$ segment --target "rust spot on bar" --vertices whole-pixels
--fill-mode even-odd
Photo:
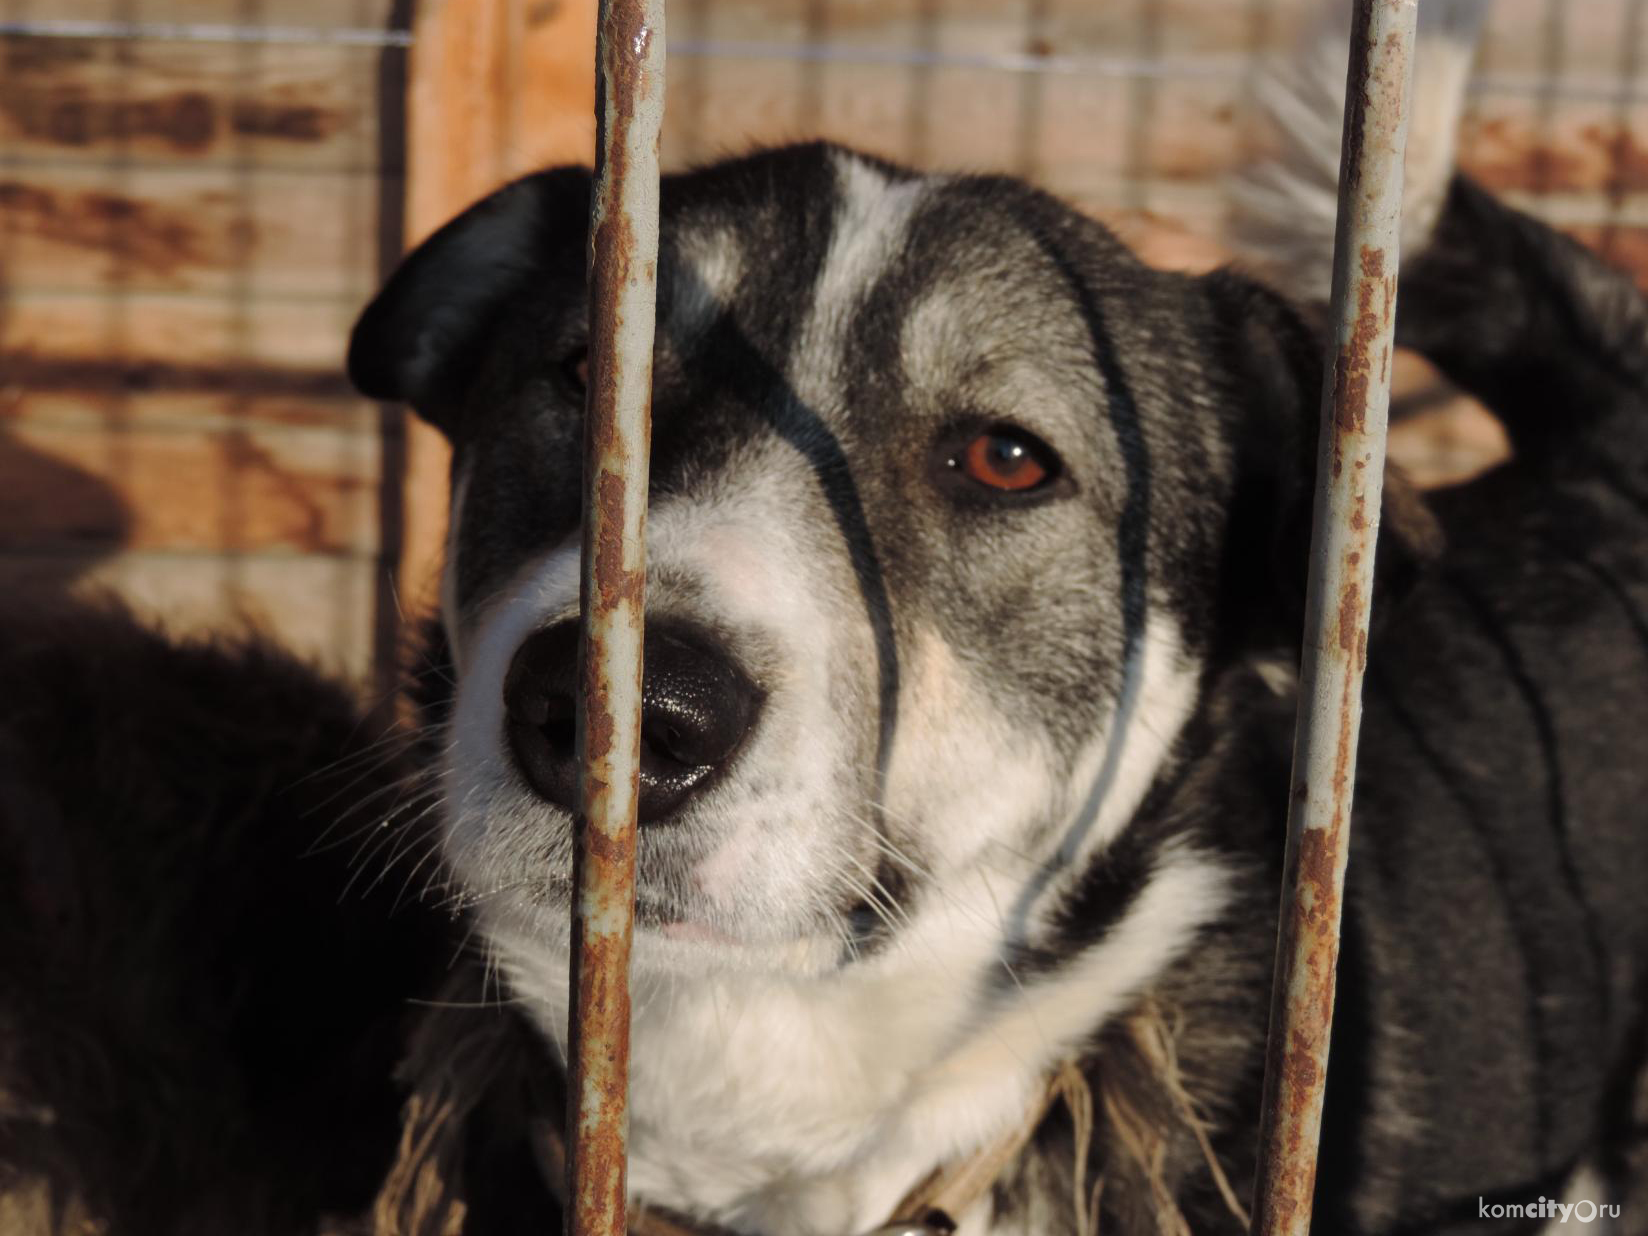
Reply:
[[[1355,648],[1355,637],[1359,626],[1362,609],[1360,588],[1353,582],[1342,592],[1339,603],[1338,626],[1340,648],[1348,653]]]
[[[1361,257],[1364,275],[1356,284],[1357,314],[1350,340],[1337,356],[1334,400],[1337,424],[1347,431],[1360,434],[1365,431],[1365,421],[1372,368],[1372,351],[1387,331],[1389,299],[1385,299],[1386,314],[1375,308],[1375,298],[1384,281],[1376,275],[1370,278],[1366,273],[1370,267],[1382,271],[1383,253],[1364,249]]]
[[[601,831],[592,831],[587,842],[592,854],[607,863],[627,863],[633,859],[635,848],[633,838],[619,837],[612,837]]]

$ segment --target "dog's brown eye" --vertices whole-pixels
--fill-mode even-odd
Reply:
[[[566,361],[563,367],[568,380],[581,389],[587,389],[589,372],[588,349],[580,351]]]
[[[967,444],[961,452],[950,460],[950,464],[976,483],[998,491],[1024,492],[1045,484],[1054,474],[1056,463],[1047,447],[1031,436],[1003,428],[981,433]]]

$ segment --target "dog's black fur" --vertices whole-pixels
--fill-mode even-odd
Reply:
[[[1517,459],[1480,480],[1428,499],[1448,547],[1432,565],[1411,554],[1371,649],[1316,1230],[1326,1233],[1515,1232],[1518,1223],[1479,1221],[1478,1203],[1554,1197],[1581,1160],[1592,1159],[1624,1193],[1626,1231],[1648,1225],[1643,1056],[1648,1040],[1648,759],[1648,312],[1634,287],[1576,246],[1460,182],[1429,250],[1403,274],[1400,335],[1505,421]],[[114,615],[9,622],[0,638],[0,856],[5,913],[0,932],[0,1161],[14,1181],[44,1180],[123,1232],[303,1232],[366,1207],[395,1149],[395,1071],[408,1004],[449,961],[453,935],[419,909],[391,915],[397,879],[348,898],[345,856],[317,844],[344,816],[340,803],[408,773],[403,761],[350,788],[367,741],[347,698],[300,667],[261,649],[169,645]],[[1259,635],[1217,633],[1199,708],[1133,823],[1068,903],[1061,931],[1088,941],[1136,895],[1164,838],[1194,836],[1243,875],[1238,901],[1150,993],[1181,1017],[1177,1065],[1214,1129],[1214,1150],[1240,1191],[1250,1178],[1293,710],[1241,666]],[[1124,1026],[1096,1026],[1087,1072],[1165,1131],[1160,1177],[1196,1233],[1235,1230],[1197,1146],[1157,1091]],[[1249,322],[1277,315],[1282,338],[1306,338],[1274,298],[1224,275],[1230,314],[1201,345],[1234,390],[1261,378],[1302,408],[1314,405],[1316,364],[1306,344],[1253,352]],[[999,1218],[1069,1192],[1070,1125],[1058,1109],[994,1197]],[[1102,1231],[1156,1231],[1150,1182],[1130,1177],[1114,1125],[1101,1109],[1091,1171],[1106,1178]],[[1267,641],[1294,615],[1301,541],[1282,532],[1286,605],[1255,595],[1248,609]],[[1253,546],[1230,544],[1219,575],[1230,589],[1252,589]],[[1024,965],[1059,966],[1058,936]]]
[[[0,1197],[0,1229],[33,1233],[23,1214],[105,1222],[112,1233],[217,1236],[314,1231],[324,1216],[355,1217],[370,1203],[394,1154],[401,1097],[392,1079],[416,996],[430,992],[452,951],[443,919],[401,895],[404,871],[428,850],[417,832],[390,828],[409,815],[419,763],[403,738],[379,744],[347,690],[261,642],[249,639],[170,641],[141,627],[119,607],[57,603],[0,620]],[[382,861],[406,844],[417,847],[381,880]]]
[[[1648,764],[1642,759],[1648,700],[1648,314],[1635,287],[1569,241],[1458,181],[1431,249],[1403,276],[1398,335],[1503,420],[1518,458],[1477,482],[1431,498],[1450,548],[1372,648],[1356,815],[1366,836],[1353,847],[1334,1066],[1323,1222],[1351,1231],[1350,1202],[1379,1196],[1389,1230],[1479,1230],[1477,1195],[1552,1197],[1588,1144],[1625,1191],[1625,1231],[1648,1225],[1643,1134],[1648,1017]],[[1362,1118],[1383,1103],[1415,1113],[1426,1128],[1369,1135]],[[1393,1190],[1394,1179],[1425,1183],[1421,1194]]]

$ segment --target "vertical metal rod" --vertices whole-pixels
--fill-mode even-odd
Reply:
[[[597,150],[590,219],[588,389],[586,403],[577,741],[581,766],[581,808],[575,837],[569,1029],[567,1225],[572,1236],[621,1236],[627,1229],[626,1198],[630,1011],[629,972],[633,920],[645,591],[644,531],[650,456],[651,379],[658,251],[659,142],[664,90],[664,0],[601,0],[597,28]]]
[[[1331,1027],[1376,538],[1380,512],[1399,261],[1399,235],[1417,0],[1354,0],[1330,312],[1331,345],[1323,401],[1289,820],[1251,1232],[1259,1236],[1305,1236],[1309,1232]]]

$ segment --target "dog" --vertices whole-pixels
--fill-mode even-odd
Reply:
[[[1147,269],[1097,223],[1008,178],[922,175],[827,144],[781,148],[663,179],[652,418],[629,1181],[636,1202],[724,1230],[782,1236],[873,1231],[933,1172],[980,1155],[1030,1117],[1029,1140],[953,1221],[961,1232],[1244,1231],[1273,955],[1321,369],[1318,333],[1286,297],[1231,269],[1196,278]],[[1585,1171],[1647,1231],[1641,1188],[1648,861],[1640,735],[1648,722],[1647,313],[1628,279],[1451,172],[1474,6],[1430,3],[1399,336],[1502,420],[1516,459],[1477,481],[1419,499],[1393,479],[1381,545],[1316,1221],[1319,1232],[1511,1231]],[[411,403],[455,448],[443,620],[458,680],[443,777],[445,851],[508,993],[562,1059],[576,762],[573,738],[588,172],[560,168],[497,191],[412,252],[355,328],[349,370],[363,393]],[[1317,124],[1296,157],[1248,198],[1289,205],[1270,233],[1321,254],[1331,233],[1337,124]],[[1051,1080],[1074,1073],[1086,1098],[1045,1108]],[[1298,260],[1301,297],[1321,296],[1319,264]]]
[[[1304,73],[1272,94],[1285,158],[1249,182],[1244,235],[1291,296],[1234,269],[1195,277],[1147,268],[1098,224],[1014,179],[920,174],[825,143],[770,150],[664,179],[654,375],[629,1172],[638,1229],[851,1236],[903,1219],[974,1234],[1246,1231],[1275,940],[1322,370],[1319,324],[1337,142]],[[1502,420],[1516,458],[1474,482],[1421,497],[1390,477],[1383,515],[1314,1231],[1353,1234],[1523,1232],[1577,1198],[1619,1207],[1619,1231],[1648,1231],[1648,1021],[1648,770],[1637,749],[1648,715],[1648,307],[1624,275],[1452,173],[1452,143],[1478,4],[1427,0],[1398,335]],[[552,1230],[566,1022],[589,172],[557,168],[500,189],[412,252],[356,325],[348,365],[364,394],[408,402],[455,447],[443,598],[431,740],[406,758],[429,767],[456,926],[404,917],[340,969],[323,944],[339,920],[319,900],[302,902],[307,944],[244,979],[283,1009],[279,979],[328,962],[329,985],[395,957],[405,968],[326,1020],[326,1061],[410,994],[429,997],[391,1066],[379,1052],[363,1068],[405,1102],[399,1135],[361,1118],[353,1152],[329,1142],[271,1164],[219,1230],[251,1230],[259,1195],[337,1157],[385,1180],[369,1205],[357,1178],[267,1227],[308,1232],[350,1202],[378,1233]],[[42,790],[82,832],[96,760]],[[189,1230],[153,1195],[113,1213],[112,1230]],[[11,1053],[0,1078],[43,1111],[59,1098]],[[291,762],[326,769],[349,732],[335,725]],[[9,776],[31,785],[48,759],[30,747]],[[269,1067],[275,1051],[234,1055],[237,1077]],[[58,1131],[59,1156],[98,1153]]]
[[[9,600],[0,612],[0,1232],[8,1236],[288,1236],[355,1231],[394,1162],[404,1093],[394,1078],[421,1000],[436,996],[454,947],[445,916],[404,893],[414,863],[432,864],[419,757],[407,739],[367,722],[352,691],[251,634],[169,639],[110,601]]]

